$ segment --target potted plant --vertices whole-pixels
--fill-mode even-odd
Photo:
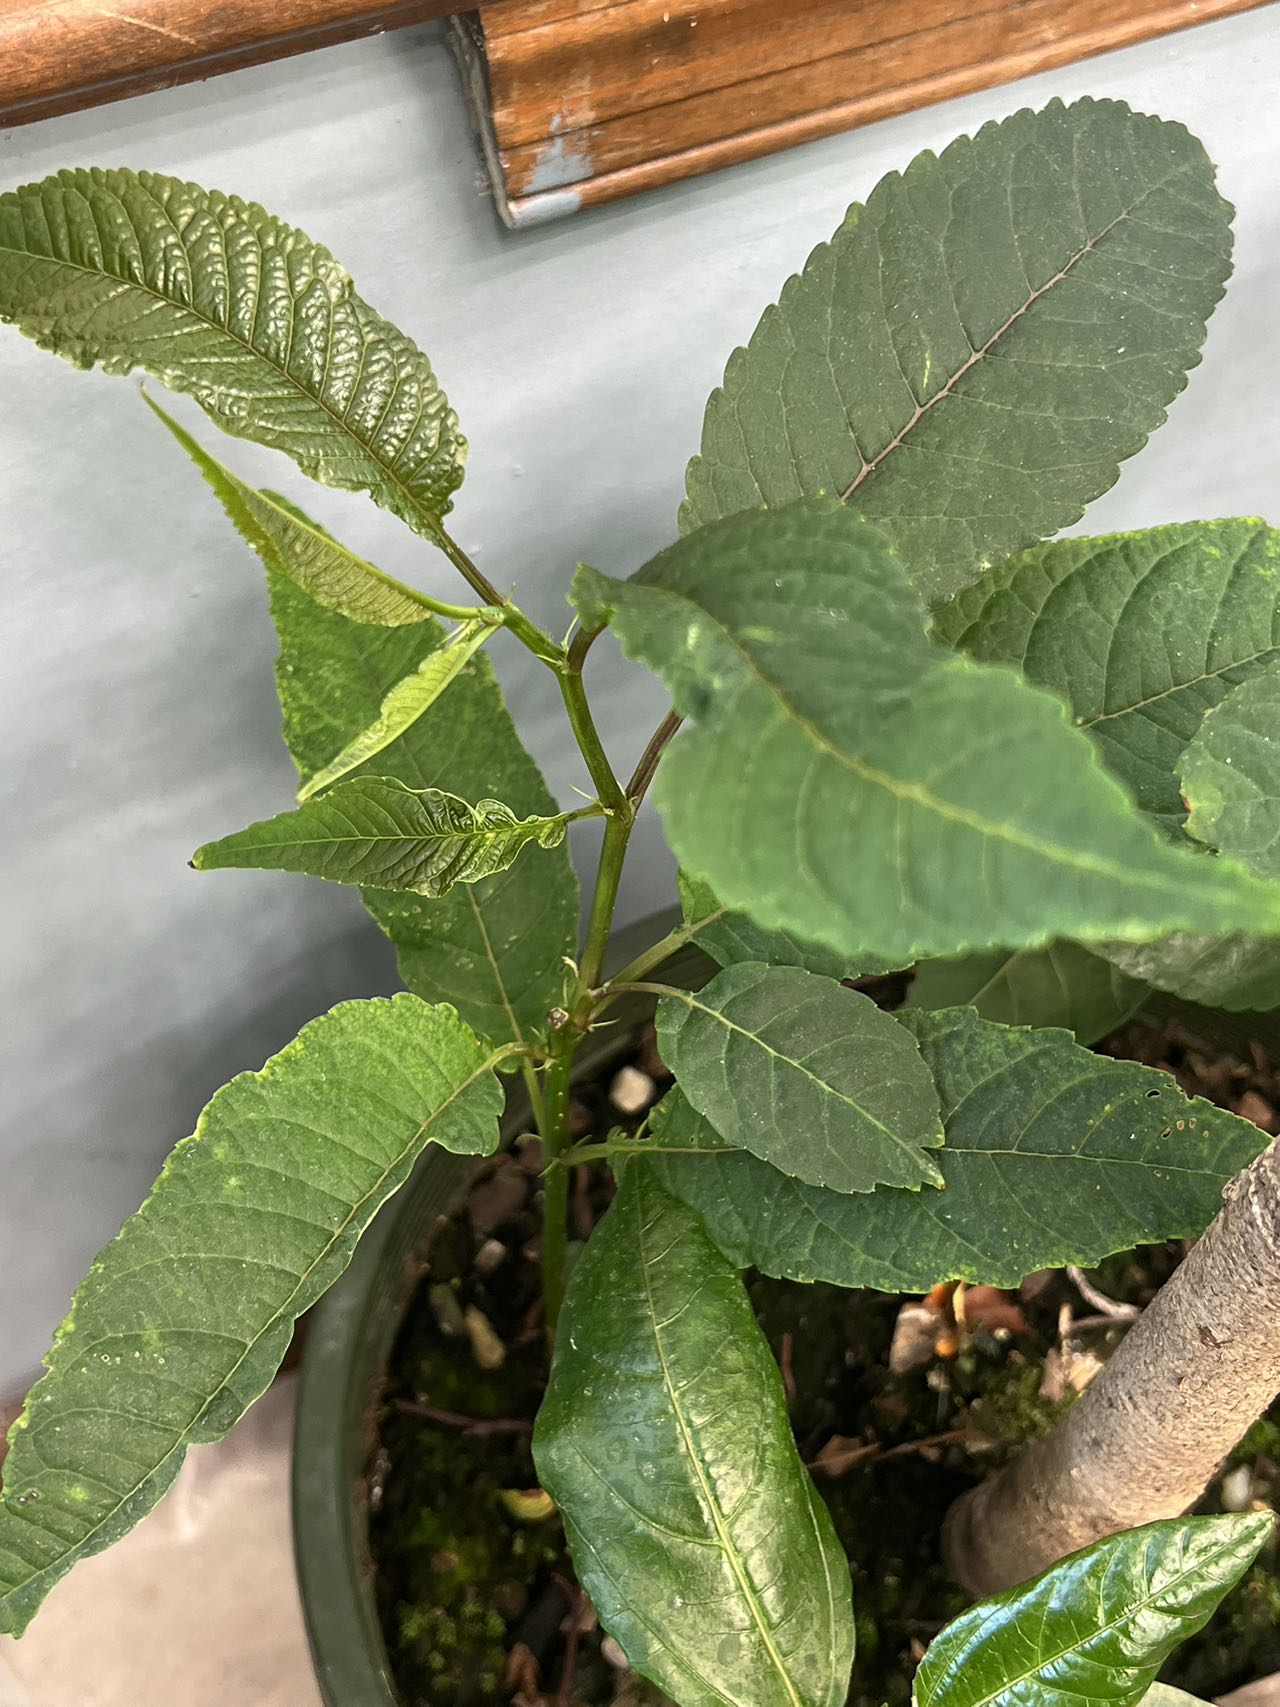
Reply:
[[[1275,1152],[1254,1125],[1179,1092],[1167,1075],[1087,1049],[1158,987],[1230,1008],[1277,1004],[1276,536],[1254,520],[1042,544],[1111,484],[1184,385],[1229,270],[1230,219],[1201,146],[1180,127],[1104,101],[1019,113],[885,179],[785,288],[712,397],[676,540],[626,581],[580,566],[565,638],[543,631],[468,556],[445,525],[466,445],[427,359],[365,303],[328,252],[252,204],[143,172],[75,170],[0,196],[0,317],[73,363],[149,372],[230,432],[282,450],[311,478],[369,494],[457,567],[473,598],[449,602],[385,576],[279,496],[248,486],[148,399],[269,570],[286,735],[303,777],[296,805],[196,851],[196,868],[265,867],[354,884],[397,947],[408,994],[335,1007],[269,1062],[224,1086],[85,1281],[13,1433],[0,1509],[0,1630],[18,1634],[63,1573],[119,1536],[166,1492],[189,1446],[221,1436],[272,1379],[298,1317],[336,1280],[375,1214],[428,1153],[480,1159],[498,1151],[505,1085],[517,1084],[541,1148],[520,1161],[539,1222],[523,1253],[539,1274],[522,1345],[547,1347],[548,1383],[523,1417],[459,1419],[531,1436],[537,1486],[501,1490],[514,1521],[564,1534],[573,1560],[558,1700],[582,1699],[571,1658],[597,1617],[631,1699],[762,1707],[841,1707],[856,1646],[848,1564],[792,1434],[785,1386],[741,1274],[892,1292],[986,1284],[1204,1230],[1231,1188],[1197,1271],[1217,1290],[1149,1318],[1214,1416],[1175,1489],[1135,1487],[1069,1534],[1073,1556],[957,1618],[923,1651],[912,1689],[919,1707],[1078,1697],[1135,1704],[1268,1538],[1267,1513],[1182,1518],[1187,1499],[1274,1386],[1276,1313],[1247,1336],[1239,1325],[1275,1295]],[[628,999],[656,1004],[656,1050],[676,1085],[630,1132],[575,1132],[570,1095],[579,1052],[611,1037]],[[594,793],[571,811],[553,802],[503,709],[484,648],[514,641],[554,675]],[[606,953],[630,832],[650,787],[682,869],[682,923],[606,972]],[[606,629],[670,688],[672,707],[624,781],[598,737],[586,683],[591,650]],[[459,1186],[426,1169],[400,1220],[378,1221],[393,1278]],[[603,841],[583,939],[564,835],[574,819],[598,819]],[[439,1330],[497,1368],[493,1324],[443,1286]],[[1142,1374],[1124,1388],[1147,1436],[1187,1425]],[[543,1689],[536,1664],[466,1683],[488,1702]],[[709,982],[664,973],[674,952],[694,942],[714,963]],[[866,981],[916,968],[906,1006],[893,1013]],[[958,1572],[985,1520],[971,1504],[952,1523]],[[1052,1474],[1089,1473],[1089,1433]],[[331,1497],[355,1521],[339,1464]],[[1002,1509],[1031,1526],[1017,1486]],[[355,1609],[349,1643],[375,1646]]]

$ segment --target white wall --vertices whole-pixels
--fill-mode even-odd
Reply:
[[[496,582],[514,582],[540,622],[562,625],[565,578],[578,558],[624,573],[671,538],[684,461],[696,447],[703,400],[766,300],[884,171],[986,119],[1056,94],[1105,93],[1186,121],[1206,139],[1239,212],[1236,281],[1212,328],[1205,362],[1164,430],[1090,518],[1097,529],[1241,512],[1280,514],[1278,231],[1280,10],[1275,6],[513,237],[496,223],[450,62],[433,29],[415,29],[0,135],[0,187],[81,164],[149,166],[256,198],[332,246],[376,306],[414,333],[431,354],[474,446],[456,530]],[[351,894],[297,878],[187,870],[193,847],[288,802],[292,773],[279,742],[261,575],[128,383],[79,373],[0,332],[0,726],[4,761],[0,771],[0,1394],[30,1374],[92,1253],[139,1202],[161,1157],[225,1076],[259,1062],[334,999],[390,987],[391,958]],[[234,466],[287,486],[386,567],[445,589],[449,570],[362,501],[317,492],[265,454],[223,443]],[[498,660],[517,717],[561,796],[582,777],[563,748],[551,681],[512,646]],[[619,672],[602,644],[603,726],[624,763],[662,713],[660,694],[639,672]],[[623,907],[633,917],[670,900],[671,868],[652,819],[639,837]]]

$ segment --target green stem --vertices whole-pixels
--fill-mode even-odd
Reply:
[[[577,1034],[567,1027],[553,1037],[553,1054],[543,1079],[544,1116],[541,1128],[546,1168],[544,1179],[542,1272],[546,1328],[549,1343],[553,1353],[557,1323],[565,1295],[568,1219],[569,1168],[555,1165],[569,1146],[569,1085]]]
[[[520,611],[511,599],[502,595],[467,554],[440,526],[436,535],[441,549],[487,606],[495,607],[501,612],[503,625],[543,662],[553,669],[559,670],[564,666],[565,650]]]
[[[605,994],[624,993],[617,986],[632,984],[660,966],[675,952],[693,939],[703,930],[726,916],[728,908],[720,908],[700,919],[674,929],[624,967],[610,979],[605,989]]]

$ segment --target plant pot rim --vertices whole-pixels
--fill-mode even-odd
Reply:
[[[384,1207],[362,1238],[349,1267],[313,1312],[300,1369],[293,1454],[292,1494],[295,1559],[305,1623],[319,1687],[326,1707],[404,1707],[392,1676],[377,1613],[367,1535],[367,1470],[374,1446],[378,1394],[394,1339],[414,1289],[416,1259],[438,1218],[454,1210],[478,1161],[433,1147],[423,1155],[406,1186]],[[635,1029],[652,1012],[652,999],[631,997],[616,1013],[631,1025],[615,1025],[582,1045],[574,1078],[588,1076],[625,1049]],[[621,966],[678,924],[678,914],[666,910],[614,933],[607,965]],[[510,1079],[501,1141],[506,1144],[528,1127],[529,1107],[521,1079]],[[686,946],[667,967],[670,980],[696,987],[713,968],[700,951]]]

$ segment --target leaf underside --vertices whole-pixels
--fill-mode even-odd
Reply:
[[[242,1074],[215,1094],[190,1138],[176,1146],[146,1203],[102,1252],[84,1282],[11,1437],[0,1510],[0,1632],[19,1634],[51,1588],[77,1560],[111,1545],[155,1505],[172,1483],[189,1446],[219,1440],[271,1381],[288,1346],[294,1322],[344,1270],[362,1232],[384,1200],[400,1187],[429,1141],[469,1155],[496,1149],[503,1094],[491,1070],[493,1052],[448,1009],[405,996],[344,1004],[309,1025],[259,1072]]]
[[[533,1448],[540,1480],[561,1510],[580,1583],[632,1666],[686,1707],[844,1707],[854,1643],[848,1567],[827,1514],[794,1447],[780,1378],[740,1278],[712,1246],[694,1218],[657,1184],[650,1169],[632,1165],[575,1267],[561,1321],[551,1378],[536,1426]]]
[[[548,849],[562,842],[566,830],[563,816],[520,820],[502,803],[485,799],[474,805],[439,790],[413,791],[394,778],[367,775],[338,783],[322,797],[198,849],[192,862],[197,869],[256,868],[304,873],[337,882],[441,898],[458,883],[472,883],[508,868],[531,842]]]
[[[993,950],[954,960],[927,961],[918,967],[907,996],[906,1007],[932,1010],[971,1005],[986,1020],[1021,1027],[1066,1027],[1086,1046],[1110,1034],[1140,1007],[1149,987],[1141,981],[1127,976],[1107,960],[1077,944],[1057,941],[1041,949]]]
[[[576,952],[579,914],[578,886],[566,845],[476,883],[460,886],[440,900],[364,889],[365,904],[396,946],[402,978],[426,999],[450,1001],[476,1030],[495,1038],[519,1040],[541,1030],[547,1013],[563,999],[563,957]],[[270,576],[272,612],[282,645],[276,671],[287,743],[305,781],[325,766],[344,745],[376,720],[387,693],[444,643],[444,630],[433,620],[395,630],[350,621],[322,608],[282,576]],[[482,652],[473,657],[442,699],[376,756],[377,771],[415,789],[434,787],[468,798],[493,792],[520,816],[553,816],[557,807],[534,762],[519,741],[487,658]]]
[[[122,374],[141,368],[172,389],[192,396],[221,429],[287,453],[309,477],[330,486],[364,491],[419,532],[434,537],[462,478],[466,441],[424,354],[356,295],[349,275],[323,247],[253,204],[162,175],[93,168],[63,172],[0,196],[0,318],[77,366]]]
[[[1270,1532],[1274,1518],[1264,1515],[1172,1519],[1114,1536],[1061,1562],[1033,1582],[975,1606],[947,1627],[926,1651],[913,1687],[913,1707],[1077,1707],[1083,1702],[1134,1707],[1146,1697],[1158,1671],[1175,1647],[1204,1626],[1224,1595],[1243,1574]]]
[[[947,1138],[937,1157],[946,1190],[880,1189],[866,1197],[807,1187],[755,1156],[729,1146],[677,1091],[665,1098],[654,1121],[655,1164],[665,1185],[700,1216],[713,1240],[732,1262],[794,1280],[913,1293],[951,1279],[1003,1286],[1017,1285],[1028,1272],[1073,1263],[1090,1267],[1115,1251],[1157,1239],[1197,1236],[1218,1212],[1223,1187],[1258,1154],[1266,1140],[1256,1127],[1201,1100],[1188,1101],[1165,1073],[1092,1054],[1057,1030],[1020,1031],[982,1020],[970,1008],[903,1016],[935,1080]]]
[[[989,946],[1038,946],[1054,938],[1145,940],[1177,930],[1280,930],[1280,892],[1224,861],[1210,862],[1171,845],[1136,811],[1124,789],[1102,768],[1090,738],[1070,726],[1062,703],[1013,674],[935,649],[924,636],[924,613],[880,535],[830,500],[811,500],[706,526],[661,554],[625,583],[580,568],[573,599],[585,623],[609,620],[624,650],[662,675],[688,724],[663,753],[653,795],[681,865],[729,905],[769,928],[894,966]]]
[[[934,1081],[910,1033],[866,997],[805,970],[746,962],[722,971],[698,993],[675,992],[660,1000],[656,1018],[658,1051],[687,1098],[727,1143],[754,1153],[794,1178],[838,1192],[870,1192],[879,1184],[907,1187],[942,1183],[937,1159],[928,1153],[944,1142]]]
[[[941,603],[997,561],[1078,519],[1158,426],[1198,360],[1206,323],[1230,273],[1230,215],[1201,144],[1179,125],[1133,113],[1120,102],[1083,100],[1066,107],[1055,99],[1042,112],[1020,112],[884,178],[766,311],[747,348],[736,351],[707,407],[700,453],[689,466],[682,531],[764,504],[775,508],[802,496],[841,495],[883,529],[928,602]]]

